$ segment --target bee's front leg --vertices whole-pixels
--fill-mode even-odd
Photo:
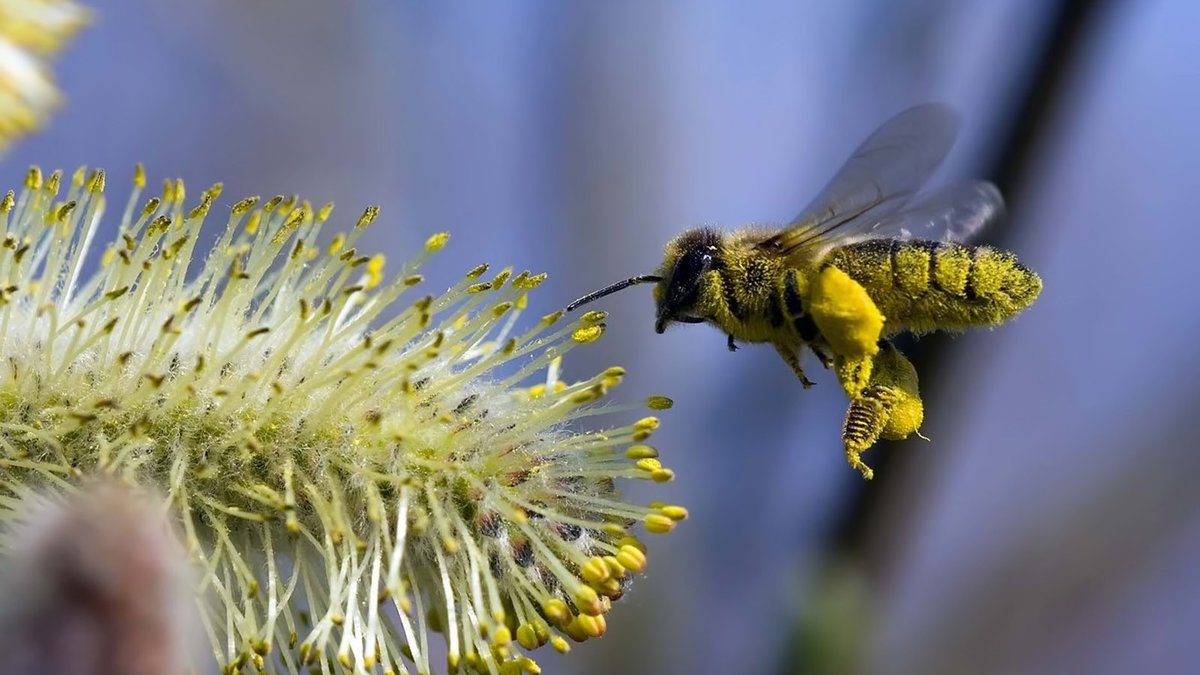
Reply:
[[[813,345],[809,345],[809,347],[825,369],[830,369],[834,364],[833,358],[826,352],[822,349]]]
[[[730,352],[734,352],[738,350],[738,346],[736,345],[734,336],[731,332],[727,337],[727,347]]]
[[[794,348],[777,343],[774,345],[778,353],[789,366],[800,381],[804,389],[810,389],[816,384],[807,378],[801,366],[800,360],[796,350]]]

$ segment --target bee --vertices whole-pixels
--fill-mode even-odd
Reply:
[[[971,237],[1003,214],[1003,199],[994,185],[981,181],[970,181],[918,194],[951,149],[957,135],[957,116],[946,105],[925,104],[903,111],[880,126],[853,153],[818,196],[784,228],[749,228],[728,233],[705,227],[687,230],[667,244],[661,266],[654,273],[623,280],[571,302],[568,311],[634,285],[654,283],[655,331],[661,334],[674,323],[708,323],[726,333],[728,350],[736,351],[738,342],[771,344],[807,390],[812,384],[802,366],[802,354],[810,350],[825,368],[832,368],[850,401],[842,432],[847,461],[869,479],[874,473],[859,457],[880,439],[899,440],[918,432],[924,414],[914,367],[890,342],[897,334],[963,330],[978,326],[999,326],[1032,304],[1041,292],[1042,279],[1008,252],[968,243]]]

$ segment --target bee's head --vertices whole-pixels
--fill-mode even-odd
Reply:
[[[698,323],[705,319],[696,313],[696,306],[701,294],[702,281],[705,275],[719,265],[720,233],[703,227],[686,231],[667,245],[661,270],[661,278],[654,291],[657,307],[655,331],[662,334],[670,322]]]
[[[704,275],[720,265],[719,253],[721,237],[717,231],[705,228],[697,228],[685,232],[670,242],[666,248],[663,262],[657,274],[634,277],[617,283],[589,294],[569,304],[567,311],[633,285],[644,283],[655,283],[654,295],[657,307],[655,330],[661,334],[671,322],[700,323],[706,319],[696,314],[696,306],[700,296]]]

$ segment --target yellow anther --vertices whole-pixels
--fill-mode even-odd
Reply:
[[[379,285],[383,281],[384,277],[383,271],[386,260],[382,253],[372,257],[365,268],[368,276],[367,288],[373,288]]]
[[[28,170],[24,184],[27,189],[34,190],[38,189],[42,186],[43,180],[42,173],[39,167],[31,166]]]
[[[562,654],[567,654],[570,650],[570,644],[561,636],[556,636],[551,638],[550,642],[553,648],[558,652]]]
[[[512,643],[512,636],[510,630],[504,626],[500,626],[495,631],[492,637],[491,642],[492,645],[498,647],[505,647]]]
[[[573,622],[578,624],[584,634],[591,638],[597,638],[603,636],[606,631],[606,621],[603,615],[590,616],[586,615],[579,615]]]
[[[512,272],[511,268],[507,268],[498,273],[497,276],[492,281],[491,283],[494,288],[498,289],[507,283],[508,279],[512,276]]]
[[[578,405],[583,405],[601,399],[606,392],[606,387],[602,384],[598,384],[572,395],[570,399],[573,404]]]
[[[637,460],[657,458],[659,453],[656,448],[648,445],[640,444],[636,444],[629,447],[626,451],[626,457],[633,460]]]
[[[602,322],[608,315],[608,313],[603,311],[595,310],[584,313],[581,317],[581,322],[592,324]]]
[[[545,278],[545,274],[537,275],[533,275],[527,271],[523,272],[513,279],[512,285],[516,288],[524,290],[529,290],[536,287]]]
[[[610,577],[610,571],[604,560],[599,557],[593,557],[586,562],[581,568],[581,577],[590,584],[596,585],[606,580]]]
[[[568,637],[577,642],[583,642],[587,640],[589,636],[584,630],[582,625],[577,620],[573,619],[568,623],[560,628]]]
[[[611,597],[618,597],[623,591],[620,580],[615,577],[611,577],[596,587],[600,594],[605,613],[611,609]]]
[[[599,595],[592,587],[580,585],[572,595],[572,599],[582,614],[595,616],[603,613],[604,609],[600,601]]]
[[[645,529],[650,533],[661,534],[667,533],[673,530],[675,526],[675,521],[664,515],[656,513],[647,515],[644,520]]]
[[[640,471],[652,472],[661,469],[662,465],[660,461],[653,457],[648,457],[637,461],[635,465]]]
[[[552,598],[542,603],[542,610],[547,619],[557,624],[562,624],[570,619],[571,614],[565,602],[557,598]]]
[[[669,397],[658,395],[649,396],[646,402],[648,407],[653,410],[666,410],[671,408],[674,403]]]
[[[308,216],[307,212],[301,207],[297,207],[289,213],[285,220],[278,236],[284,234],[300,225]]]
[[[680,521],[685,520],[688,516],[688,512],[686,508],[678,505],[667,505],[669,506],[664,506],[659,509],[662,514],[674,521]]]
[[[439,251],[445,246],[449,239],[450,235],[446,232],[442,232],[433,235],[428,238],[425,243],[425,250],[430,253]]]
[[[585,344],[593,342],[599,339],[602,335],[604,331],[604,324],[597,324],[579,328],[572,333],[572,340],[581,344]]]
[[[334,207],[334,202],[327,202],[320,207],[316,212],[315,218],[319,222],[327,221],[330,216]]]
[[[652,431],[657,429],[660,425],[659,419],[655,417],[645,417],[634,423],[633,428],[637,431]]]
[[[105,172],[102,170],[97,170],[88,185],[89,191],[95,194],[103,193],[105,186]]]
[[[224,188],[224,184],[218,181],[208,188],[202,195],[202,201],[207,201],[212,202],[219,198]]]
[[[664,483],[672,481],[674,477],[674,473],[672,470],[664,468],[651,472],[651,480],[658,483]]]
[[[620,563],[616,557],[612,555],[605,555],[602,559],[609,571],[610,578],[617,579],[624,577],[626,570]]]
[[[536,649],[543,644],[538,638],[536,631],[529,623],[524,623],[517,627],[516,636],[518,644],[525,649],[530,650]]]
[[[634,572],[640,572],[645,569],[647,562],[646,554],[639,548],[629,544],[625,544],[620,547],[616,556],[617,560],[624,568]]]
[[[207,215],[208,212],[211,205],[211,201],[206,199],[191,210],[188,215],[188,219],[194,219],[201,218]]]
[[[68,217],[77,205],[77,201],[70,201],[63,204],[57,211],[55,215],[56,219],[60,222],[65,222]]]
[[[133,184],[135,188],[140,189],[146,188],[147,180],[146,171],[144,166],[140,161],[135,166],[133,178]]]
[[[46,192],[52,195],[57,195],[60,189],[62,172],[57,170],[52,172],[46,181],[44,188]]]
[[[619,547],[631,546],[643,552],[644,553],[647,548],[643,542],[631,535],[626,535],[618,540],[616,545]]]
[[[625,527],[617,523],[606,523],[602,528],[604,532],[614,537],[625,537],[628,533]]]
[[[354,229],[361,229],[370,225],[379,215],[380,209],[379,205],[373,205],[367,207],[359,218]],[[445,243],[449,236],[448,233],[442,233],[432,236],[426,243],[426,249],[432,251],[439,250]],[[433,244],[435,239],[441,242],[434,249]]]
[[[243,199],[235,203],[231,210],[234,215],[240,215],[246,213],[256,205],[259,200],[259,196],[252,196]]]

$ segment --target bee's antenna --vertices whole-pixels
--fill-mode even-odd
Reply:
[[[565,310],[569,312],[583,305],[631,286],[646,283],[656,283],[662,281],[662,277],[655,275],[643,275],[621,281],[586,295],[569,304]]]

